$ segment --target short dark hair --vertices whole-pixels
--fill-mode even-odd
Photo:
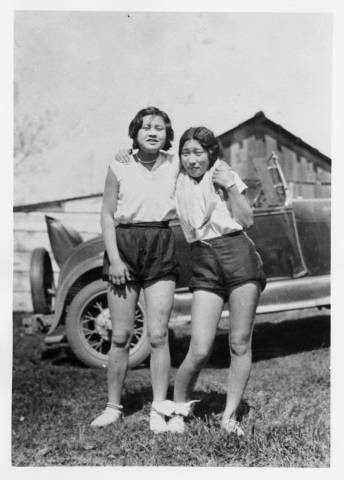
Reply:
[[[179,144],[179,157],[181,157],[181,153],[184,145],[188,140],[197,140],[200,144],[208,154],[209,162],[208,170],[213,166],[216,160],[222,156],[222,152],[220,144],[218,140],[215,136],[213,132],[206,127],[192,127],[185,131],[180,139]]]
[[[174,138],[174,132],[172,128],[171,121],[167,114],[161,110],[156,107],[151,106],[143,109],[138,112],[130,123],[129,126],[129,137],[133,139],[133,148],[135,149],[139,148],[137,141],[137,135],[142,126],[143,118],[148,115],[160,116],[163,120],[165,124],[166,130],[166,141],[163,150],[167,151],[171,148],[172,144],[171,143]]]

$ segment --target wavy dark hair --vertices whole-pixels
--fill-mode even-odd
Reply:
[[[181,137],[179,143],[179,157],[181,157],[182,150],[185,143],[190,140],[194,140],[198,141],[205,151],[208,153],[209,163],[208,169],[210,169],[214,164],[216,160],[222,156],[222,152],[220,144],[218,140],[215,136],[213,132],[206,127],[192,127],[185,131]]]
[[[138,132],[141,128],[143,123],[143,118],[148,115],[160,116],[163,120],[165,124],[166,130],[166,140],[163,149],[166,151],[170,149],[172,145],[171,143],[174,138],[174,132],[172,128],[171,121],[167,114],[161,110],[156,107],[150,106],[139,111],[132,120],[129,125],[129,136],[133,141],[133,149],[139,148],[137,141],[137,136]]]

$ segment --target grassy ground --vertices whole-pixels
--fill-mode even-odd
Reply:
[[[329,467],[329,315],[283,322],[276,325],[263,323],[256,326],[254,345],[254,362],[251,376],[242,406],[243,422],[247,434],[245,440],[239,440],[221,432],[219,428],[220,413],[223,409],[225,400],[224,387],[227,371],[227,348],[225,337],[220,336],[209,366],[200,374],[194,397],[201,400],[185,434],[179,435],[164,434],[155,436],[149,432],[147,419],[151,400],[149,373],[147,365],[129,372],[123,402],[125,406],[125,419],[120,424],[99,430],[90,429],[89,423],[103,408],[106,402],[106,371],[83,368],[73,360],[67,349],[56,349],[49,352],[42,351],[42,335],[26,336],[16,317],[14,325],[13,402],[13,431],[12,464],[18,466],[77,465],[184,466],[272,466],[295,467]],[[173,347],[173,364],[177,365],[185,353],[188,338],[175,336]],[[171,385],[176,371],[172,368]]]

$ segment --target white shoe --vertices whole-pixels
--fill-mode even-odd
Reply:
[[[173,414],[174,410],[174,403],[170,400],[165,400],[161,401],[153,401],[151,410],[150,415],[150,423],[149,421],[150,430],[156,433],[168,432],[168,426],[166,422],[166,416],[169,417]]]
[[[174,415],[169,421],[167,425],[168,425],[168,430],[173,433],[184,433],[185,429],[185,425],[184,416],[182,415]]]
[[[121,405],[117,405],[109,403],[108,403],[105,410],[89,425],[92,427],[104,427],[120,420],[122,416],[122,411],[123,407]]]
[[[185,417],[186,417],[192,414],[195,406],[195,404],[199,402],[199,400],[190,400],[192,401],[184,402],[175,402],[174,405],[174,413],[177,415],[181,415]]]
[[[223,419],[221,424],[221,428],[225,430],[228,434],[234,434],[238,437],[243,437],[245,434],[243,429],[239,421],[236,420],[231,418],[227,418],[229,419]]]
[[[185,430],[185,418],[189,416],[193,411],[195,404],[200,400],[192,400],[188,402],[174,402],[174,414],[168,423],[168,428],[170,432],[175,433],[183,433]]]
[[[153,409],[152,409],[150,413],[150,417],[149,426],[151,431],[155,433],[162,433],[168,431],[168,427],[165,419],[165,415],[164,415]]]

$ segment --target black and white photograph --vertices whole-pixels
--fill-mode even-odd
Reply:
[[[124,9],[13,9],[13,172],[12,317],[10,323],[11,363],[11,418],[10,463],[12,467],[266,467],[331,470],[331,454],[331,174],[332,170],[334,13],[326,10],[243,11],[155,9]]]

